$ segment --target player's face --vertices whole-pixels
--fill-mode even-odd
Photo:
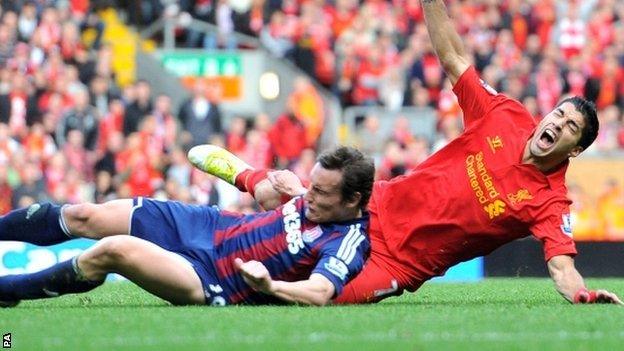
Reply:
[[[318,223],[323,223],[342,220],[345,220],[346,209],[343,204],[341,192],[342,172],[338,170],[329,170],[324,168],[317,162],[311,171],[310,178],[311,181],[308,190],[304,198],[306,205],[305,215],[308,220]]]
[[[585,126],[585,122],[583,116],[575,107],[572,103],[566,102],[556,108],[550,113],[544,117],[537,127],[529,145],[529,150],[532,156],[541,159],[563,161],[568,158],[577,156],[584,149],[577,145],[581,137],[582,131]]]

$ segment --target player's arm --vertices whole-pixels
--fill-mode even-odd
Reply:
[[[235,261],[235,265],[242,275],[246,283],[255,290],[268,295],[272,295],[286,302],[310,305],[323,306],[329,303],[335,292],[335,288],[332,282],[324,276],[320,274],[314,273],[306,280],[291,282],[280,281],[272,279],[268,270],[263,264],[257,261],[251,261],[245,262],[238,258]]]
[[[551,276],[555,284],[556,289],[564,298],[573,303],[612,303],[622,305],[622,301],[613,293],[603,290],[599,290],[593,291],[586,288],[582,277],[575,267],[573,258],[567,255],[558,255],[552,257],[547,264]]]
[[[470,66],[470,62],[460,38],[449,17],[443,0],[421,0],[427,29],[429,34],[432,45],[442,66],[454,86],[459,78]]]
[[[276,170],[267,172],[267,178],[259,182],[254,188],[254,197],[259,204],[266,210],[271,210],[276,208],[284,203],[293,197],[305,194],[307,190],[303,185],[300,179],[292,172],[288,170]]]

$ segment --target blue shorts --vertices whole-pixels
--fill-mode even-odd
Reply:
[[[215,207],[204,205],[189,205],[174,201],[162,201],[140,197],[133,199],[133,206],[130,224],[130,235],[149,241],[169,251],[176,253],[188,261],[193,267],[202,282],[207,304],[220,305],[226,304],[226,299],[220,284],[214,263],[213,242],[213,235],[220,216],[220,211]]]

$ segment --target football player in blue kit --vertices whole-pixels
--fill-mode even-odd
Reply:
[[[373,161],[354,148],[338,147],[319,156],[310,176],[311,183],[305,195],[294,198],[276,210],[248,215],[222,211],[214,207],[142,198],[114,200],[103,204],[82,204],[59,206],[51,204],[35,204],[0,217],[0,240],[21,241],[43,246],[56,244],[79,237],[98,239],[97,243],[76,257],[38,272],[0,277],[0,304],[6,307],[16,305],[20,300],[53,297],[66,294],[90,291],[103,283],[108,273],[119,273],[149,292],[176,305],[197,304],[223,305],[234,304],[297,303],[323,306],[340,293],[344,285],[360,271],[371,247],[367,235],[368,215],[365,211],[372,189],[374,174]],[[275,196],[264,197],[279,200],[281,195],[266,182],[257,188]]]

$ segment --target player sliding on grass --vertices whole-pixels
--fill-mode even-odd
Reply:
[[[369,208],[371,221],[369,230],[372,248],[371,256],[360,274],[346,286],[336,303],[364,303],[375,302],[392,295],[400,295],[404,290],[415,291],[430,278],[444,274],[448,268],[460,262],[487,254],[506,243],[532,234],[543,242],[545,259],[556,288],[567,300],[577,303],[622,303],[616,295],[604,290],[588,291],[572,260],[576,253],[570,226],[569,205],[564,178],[569,158],[577,156],[594,141],[599,130],[594,104],[577,97],[564,100],[538,124],[520,103],[496,92],[479,78],[447,14],[442,0],[422,0],[426,23],[433,46],[457,96],[464,113],[465,131],[455,140],[414,169],[412,173],[387,182],[375,182]],[[204,145],[191,151],[191,160],[198,167],[214,174],[220,174],[219,162],[213,160],[234,160],[223,152]],[[239,189],[253,191],[255,186],[265,187],[266,171],[245,170],[239,161],[230,161],[234,171]],[[285,195],[300,195],[306,191],[291,173],[280,171],[269,178]],[[267,192],[257,192],[256,197],[262,204],[269,204],[276,199],[267,198]]]
[[[311,189],[302,197],[295,197],[276,210],[252,215],[244,215],[222,211],[209,206],[193,206],[171,201],[160,201],[144,198],[116,200],[100,205],[92,204],[69,205],[62,207],[50,204],[37,204],[10,213],[0,219],[0,240],[24,241],[39,245],[51,245],[79,237],[102,239],[79,256],[36,273],[0,277],[0,305],[11,306],[23,299],[35,299],[89,291],[102,284],[107,274],[113,272],[121,274],[148,291],[174,304],[197,304],[274,303],[282,301],[318,305],[323,305],[342,291],[343,286],[362,268],[370,247],[366,232],[369,217],[365,211],[372,189],[374,170],[373,162],[353,148],[341,147],[320,156],[311,173]],[[261,196],[270,198],[278,194],[268,183]]]

